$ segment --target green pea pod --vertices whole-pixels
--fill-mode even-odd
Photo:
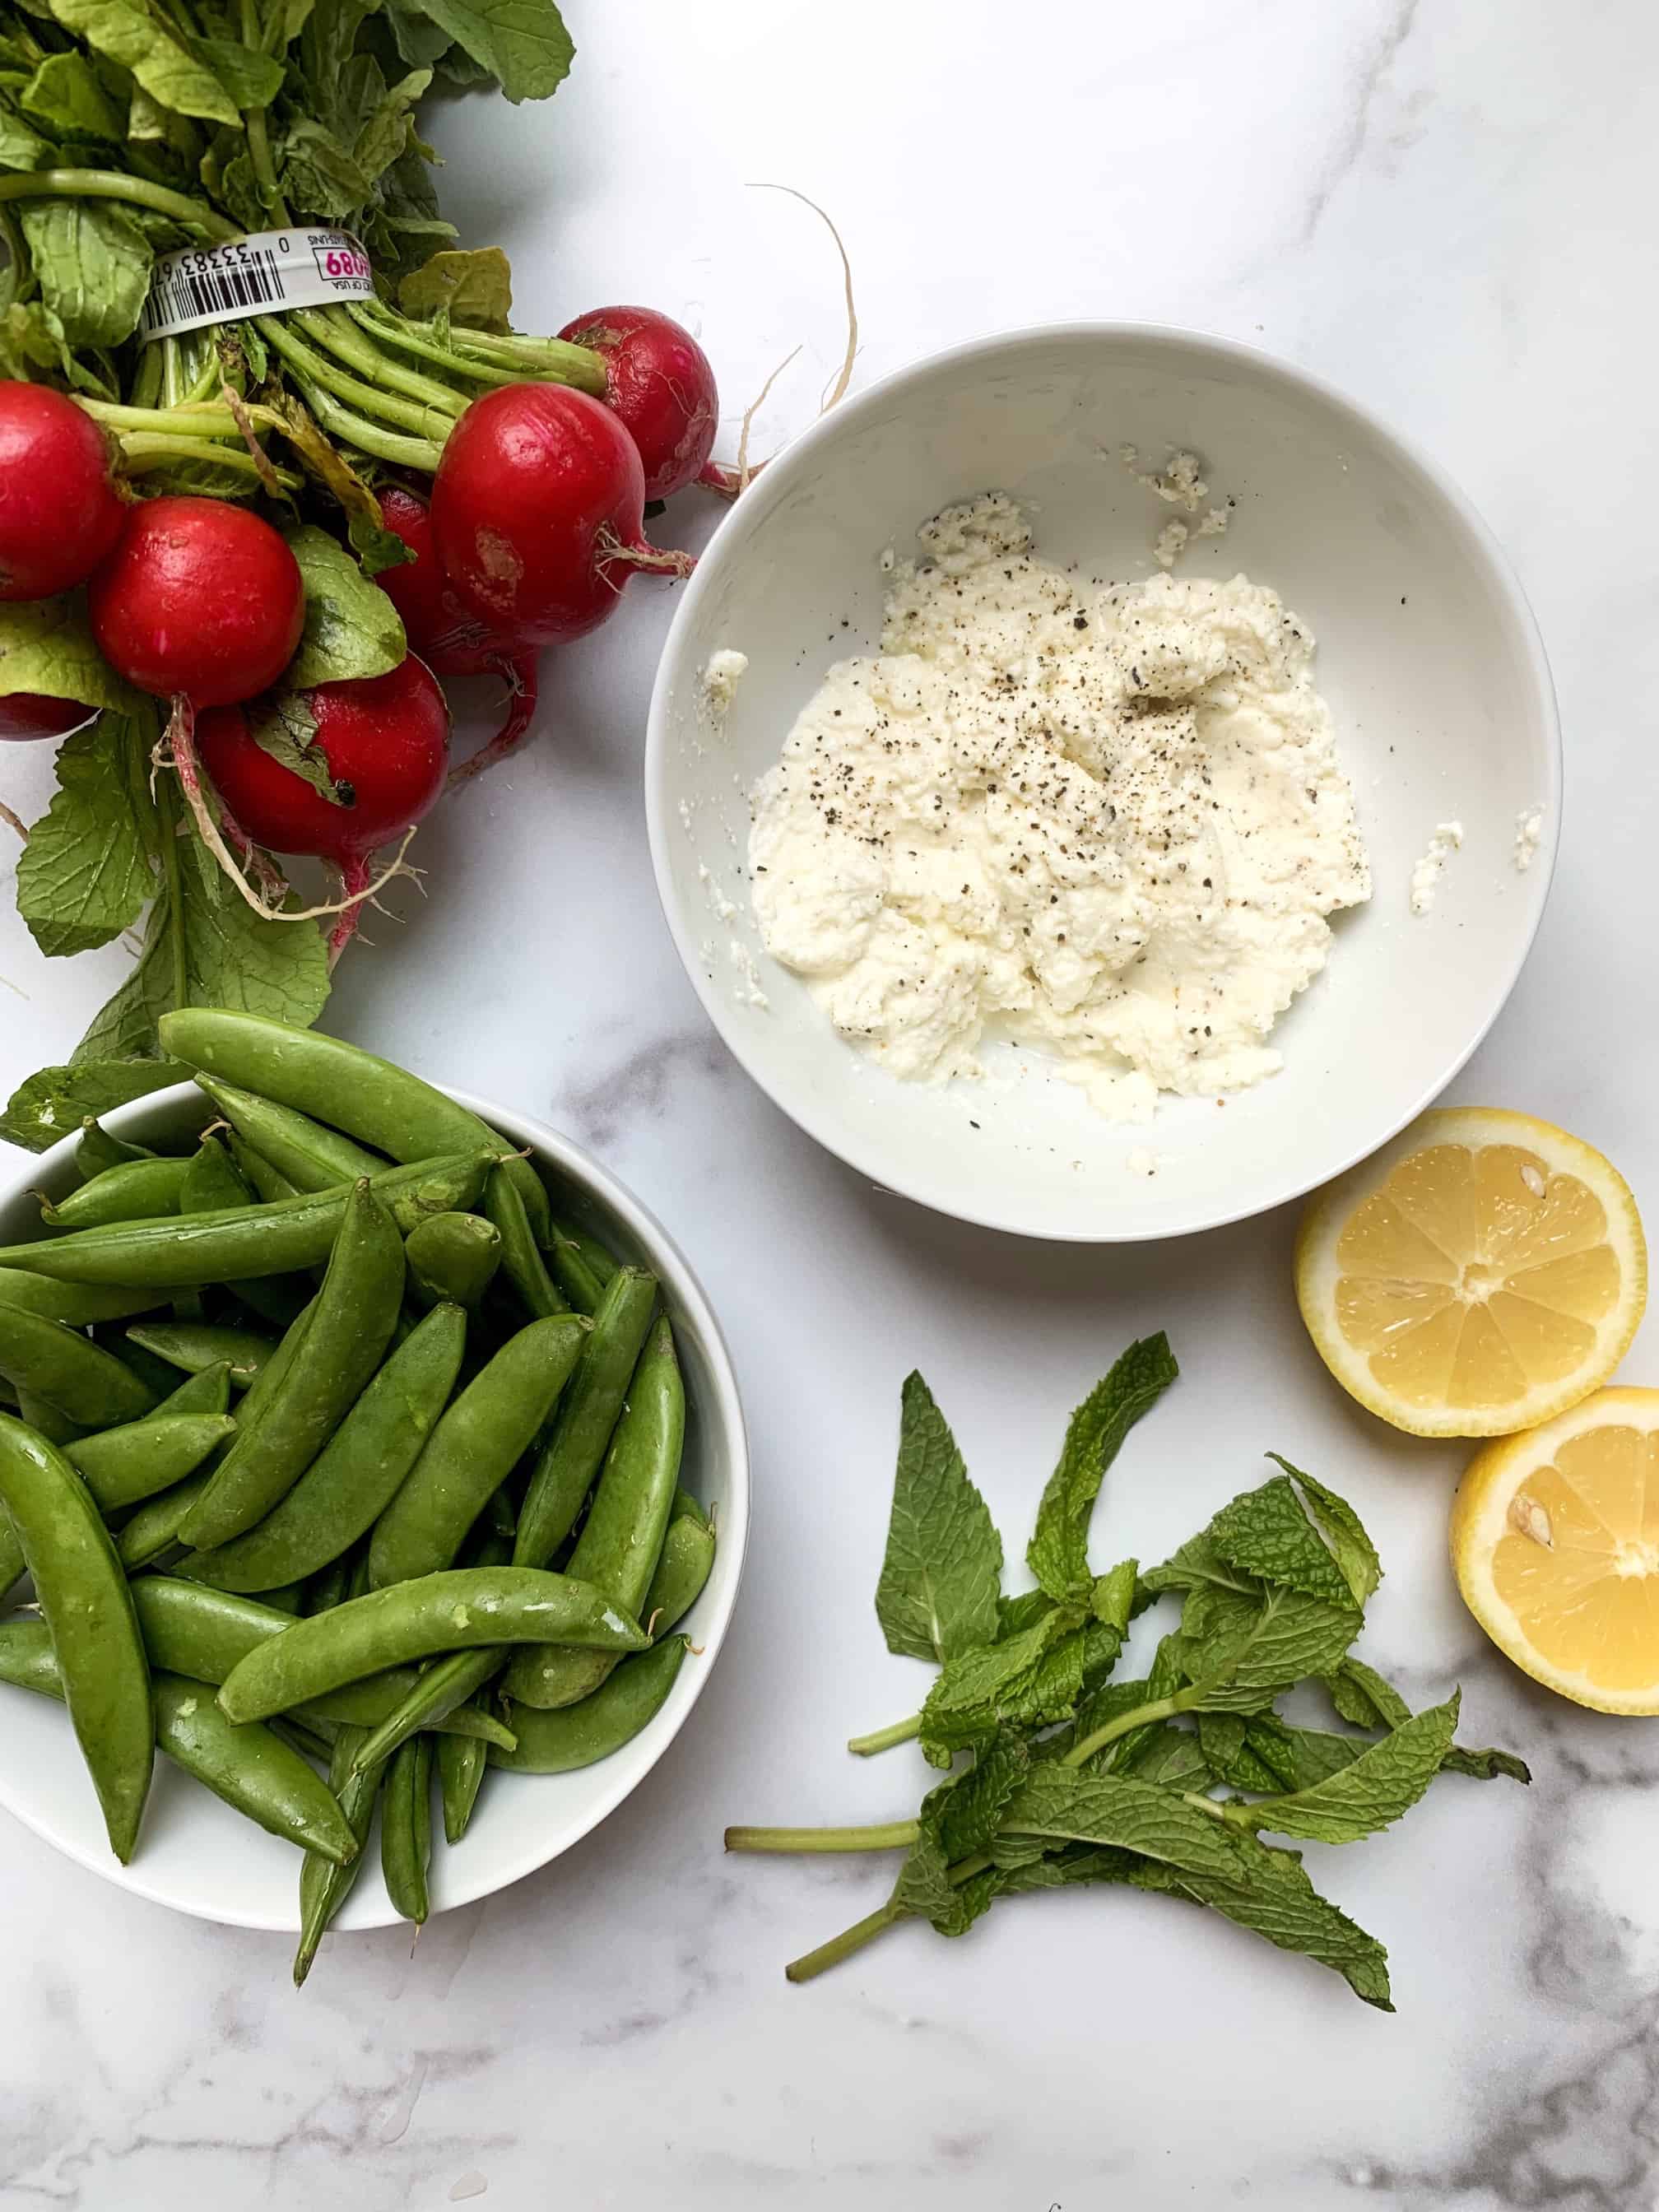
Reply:
[[[307,1617],[331,1610],[344,1600],[349,1593],[350,1577],[350,1563],[347,1558],[342,1557],[313,1573],[307,1582],[303,1611]]]
[[[493,1222],[472,1213],[450,1212],[431,1216],[410,1233],[405,1248],[411,1288],[418,1301],[428,1307],[449,1300],[470,1310],[477,1306],[494,1279],[501,1260],[502,1236]]]
[[[568,1534],[600,1468],[651,1322],[657,1291],[656,1278],[643,1270],[623,1267],[606,1287],[589,1337],[562,1399],[549,1439],[537,1459],[519,1517],[514,1558],[520,1565],[544,1566]]]
[[[684,1394],[668,1322],[660,1318],[652,1329],[635,1369],[580,1537],[568,1563],[570,1573],[608,1592],[626,1612],[639,1615],[663,1547],[678,1480],[684,1442]],[[594,1692],[611,1669],[603,1654],[530,1649],[517,1655],[507,1670],[503,1686],[509,1698],[550,1709],[575,1703]]]
[[[715,1558],[716,1538],[708,1522],[689,1515],[677,1515],[670,1522],[659,1562],[641,1610],[641,1623],[656,1641],[673,1630],[690,1611],[705,1587]]]
[[[423,1923],[429,1911],[428,1877],[431,1853],[431,1751],[429,1737],[419,1735],[400,1747],[387,1767],[381,1814],[382,1869],[389,1897],[396,1911],[417,1925]]]
[[[187,1216],[252,1205],[256,1195],[217,1135],[207,1134],[188,1164],[179,1209]],[[260,1318],[285,1329],[308,1301],[315,1287],[307,1277],[272,1277],[230,1282],[225,1286]]]
[[[21,1268],[0,1268],[0,1307],[17,1307],[78,1328],[149,1311],[166,1303],[165,1291],[125,1285],[90,1285],[61,1283]]]
[[[289,1491],[317,1455],[380,1364],[398,1313],[405,1277],[402,1241],[390,1216],[365,1179],[353,1187],[324,1280],[297,1347],[280,1381],[264,1395],[215,1474],[214,1484],[180,1530],[183,1540],[201,1549],[227,1542],[253,1526]]]
[[[568,1222],[554,1218],[548,1252],[555,1278],[574,1309],[591,1316],[596,1312],[605,1285],[616,1272],[616,1263],[604,1248]]]
[[[276,1717],[271,1722],[252,1725],[265,1728],[307,1759],[319,1759],[325,1763],[331,1759],[335,1729],[328,1723],[302,1720],[296,1715]]]
[[[466,1321],[459,1307],[444,1304],[425,1317],[361,1392],[324,1448],[290,1490],[258,1524],[226,1545],[200,1553],[185,1564],[190,1575],[228,1589],[255,1592],[316,1573],[344,1554],[408,1484],[411,1471],[434,1446],[465,1350]]]
[[[42,1218],[52,1227],[75,1231],[177,1214],[188,1163],[181,1159],[154,1158],[127,1161],[106,1168],[59,1201],[42,1203]]]
[[[459,1650],[435,1661],[416,1675],[408,1692],[377,1724],[357,1755],[365,1767],[390,1757],[398,1747],[419,1732],[453,1729],[456,1722],[481,1710],[469,1702],[501,1672],[505,1655],[496,1647]]]
[[[471,1820],[487,1768],[489,1747],[481,1739],[445,1735],[437,1738],[436,1756],[446,1842],[453,1848],[462,1841]]]
[[[61,1281],[102,1284],[141,1280],[167,1289],[197,1287],[250,1277],[281,1274],[326,1261],[355,1185],[329,1192],[304,1195],[274,1205],[231,1208],[155,1223],[130,1224],[0,1249],[0,1267],[25,1267]],[[465,1209],[479,1199],[492,1157],[482,1152],[428,1159],[369,1179],[371,1187],[404,1235],[429,1212]]]
[[[21,1392],[43,1399],[85,1427],[96,1428],[139,1419],[155,1407],[157,1397],[121,1361],[66,1325],[15,1307],[0,1306],[0,1368]]]
[[[385,1157],[368,1151],[301,1112],[238,1087],[198,1073],[196,1082],[246,1146],[299,1191],[317,1192],[378,1174],[389,1164]]]
[[[318,1854],[307,1854],[301,1875],[301,1934],[292,1971],[296,1987],[304,1984],[324,1933],[349,1895],[362,1865],[362,1849],[371,1827],[384,1770],[379,1767],[361,1775],[353,1772],[352,1760],[362,1741],[362,1731],[348,1726],[340,1728],[332,1747],[329,1785],[359,1849],[349,1863],[342,1866]]]
[[[262,1593],[262,1603],[292,1618],[299,1618],[304,1611],[305,1583],[295,1582],[268,1589]],[[178,1565],[178,1571],[182,1571],[185,1562],[181,1560]]]
[[[226,1363],[233,1388],[246,1391],[276,1350],[276,1340],[255,1332],[206,1322],[158,1322],[128,1328],[127,1339],[173,1368],[192,1375]]]
[[[179,1528],[215,1479],[212,1471],[204,1471],[191,1477],[140,1504],[123,1524],[114,1539],[119,1562],[130,1576],[164,1558],[180,1542]]]
[[[571,1372],[591,1326],[582,1317],[567,1314],[533,1322],[514,1337],[463,1390],[442,1417],[418,1461],[374,1526],[369,1553],[371,1587],[380,1589],[450,1566],[489,1498],[507,1479],[544,1424]]]
[[[151,1682],[156,1743],[162,1751],[220,1797],[268,1832],[319,1852],[339,1865],[355,1857],[360,1846],[333,1796],[305,1760],[260,1723],[240,1729],[227,1722],[204,1685],[174,1675],[156,1674]],[[50,1630],[44,1620],[0,1624],[0,1680],[60,1700],[65,1695]]]
[[[58,1450],[11,1417],[0,1415],[0,1501],[15,1528],[58,1661],[70,1714],[100,1802],[112,1846],[124,1864],[131,1857],[150,1781],[155,1733],[144,1650],[129,1589],[107,1531],[84,1484]]]
[[[106,1514],[145,1500],[191,1475],[211,1453],[234,1435],[237,1424],[228,1415],[157,1413],[137,1422],[105,1431],[64,1447],[64,1455],[83,1480],[101,1512]]]
[[[228,1140],[231,1155],[241,1176],[250,1185],[259,1200],[270,1205],[288,1201],[301,1194],[299,1187],[258,1151],[233,1130]]]
[[[163,1052],[202,1073],[297,1109],[396,1159],[407,1161],[448,1149],[471,1149],[485,1143],[499,1157],[503,1139],[470,1110],[410,1072],[325,1033],[237,1012],[201,1007],[181,1008],[161,1018]],[[550,1210],[545,1191],[529,1161],[516,1160],[510,1169],[539,1242],[546,1242]]]
[[[130,1340],[122,1328],[106,1326],[94,1331],[93,1341],[124,1365],[151,1394],[152,1407],[171,1394],[178,1382],[178,1370],[140,1345]]]
[[[641,1732],[666,1701],[689,1647],[685,1637],[673,1636],[619,1666],[599,1688],[580,1704],[550,1712],[509,1705],[509,1723],[520,1740],[514,1752],[491,1747],[489,1763],[518,1772],[543,1774],[570,1771],[606,1759]]]
[[[371,1674],[439,1653],[532,1642],[568,1642],[585,1647],[627,1652],[644,1648],[647,1640],[637,1625],[598,1592],[568,1577],[511,1566],[447,1571],[367,1594],[267,1640],[239,1662],[221,1688],[221,1704],[233,1720],[260,1718],[315,1699]]]
[[[501,1236],[502,1271],[527,1311],[535,1318],[545,1318],[568,1312],[568,1304],[550,1275],[537,1243],[519,1186],[503,1165],[492,1170],[485,1188],[485,1212]]]
[[[84,1118],[76,1152],[76,1166],[84,1179],[89,1180],[108,1169],[131,1161],[147,1159],[155,1156],[146,1149],[118,1137],[107,1130],[93,1116]]]
[[[19,1386],[15,1395],[19,1417],[48,1441],[61,1447],[94,1432],[87,1426],[74,1420],[51,1402]]]
[[[696,1498],[682,1486],[676,1489],[671,1516],[671,1522],[688,1516],[706,1529],[713,1527],[713,1514]]]
[[[220,1363],[188,1377],[156,1407],[149,1419],[200,1414],[224,1415],[229,1412],[231,1391],[228,1366]]]
[[[132,1583],[135,1607],[152,1667],[218,1686],[257,1645],[293,1627],[292,1618],[266,1603],[164,1575],[146,1575]],[[422,1678],[411,1666],[387,1670],[296,1710],[310,1722],[374,1728],[398,1708]],[[493,1715],[467,1710],[431,1722],[432,1728],[477,1736],[511,1747],[511,1732]]]

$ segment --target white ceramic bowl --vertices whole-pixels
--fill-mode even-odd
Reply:
[[[744,1554],[749,1518],[749,1468],[743,1415],[730,1359],[716,1321],[690,1266],[658,1221],[617,1182],[568,1139],[537,1121],[459,1090],[450,1093],[533,1156],[550,1174],[572,1218],[610,1244],[619,1258],[648,1266],[659,1279],[688,1390],[684,1486],[717,1511],[719,1544],[710,1579],[684,1624],[698,1651],[687,1656],[666,1703],[641,1735],[607,1760],[572,1774],[532,1778],[492,1771],[463,1845],[448,1850],[438,1835],[432,1872],[432,1909],[439,1911],[495,1892],[556,1857],[592,1830],[641,1781],[684,1723],[708,1677],[731,1619]],[[265,1835],[159,1755],[137,1853],[125,1869],[111,1853],[91,1786],[62,1707],[0,1685],[0,1804],[79,1863],[142,1897],[215,1922],[297,1933],[300,1855],[283,1840]],[[9,1152],[0,1195],[0,1243],[29,1238],[40,1225],[33,1191],[58,1196],[75,1184],[70,1141],[33,1160]],[[206,1118],[199,1092],[179,1085],[105,1117],[108,1127],[136,1141],[162,1142],[200,1127]],[[334,1926],[350,1930],[397,1923],[380,1870],[378,1845],[371,1839],[363,1871]]]
[[[660,666],[649,722],[646,798],[659,890],[680,956],[725,1042],[778,1105],[827,1147],[880,1184],[961,1218],[1046,1238],[1110,1242],[1172,1236],[1259,1212],[1323,1182],[1382,1143],[1443,1090],[1502,1007],[1537,928],[1552,873],[1560,809],[1559,742],[1552,686],[1538,632],[1517,584],[1480,518],[1437,468],[1335,392],[1267,356],[1214,339],[1159,327],[1072,325],[994,337],[928,359],[841,404],[766,467],[718,531],[678,608]],[[747,794],[833,659],[878,647],[884,548],[914,550],[916,527],[947,503],[998,489],[1028,505],[1041,554],[1114,579],[1150,574],[1152,538],[1170,514],[1119,462],[1126,442],[1157,467],[1173,447],[1198,452],[1213,494],[1237,501],[1224,538],[1195,542],[1178,573],[1221,578],[1243,570],[1308,620],[1374,866],[1373,902],[1338,921],[1328,967],[1274,1031],[1284,1072],[1228,1101],[1164,1101],[1150,1127],[1126,1129],[1099,1118],[1074,1085],[1052,1078],[990,1084],[901,1085],[835,1035],[802,981],[767,957],[750,919],[746,882]],[[1455,820],[1466,833],[1426,915],[1409,912],[1409,878],[1440,822]],[[700,672],[724,647],[750,661],[724,722],[710,722]],[[1543,836],[1528,871],[1513,866],[1517,816],[1540,808]]]

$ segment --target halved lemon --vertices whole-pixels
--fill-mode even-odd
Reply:
[[[1297,1303],[1316,1346],[1336,1379],[1358,1401],[1398,1428],[1426,1436],[1492,1436],[1531,1428],[1589,1395],[1616,1368],[1639,1324],[1646,1300],[1646,1253],[1641,1223],[1629,1188],[1603,1155],[1552,1124],[1507,1109],[1465,1108],[1428,1112],[1386,1149],[1315,1196],[1303,1220],[1295,1260]]]
[[[1615,1387],[1601,1392],[1539,1428],[1486,1446],[1470,1462],[1455,1498],[1449,1531],[1453,1565],[1466,1603],[1492,1640],[1533,1679],[1579,1703],[1602,1711],[1650,1715],[1659,1711],[1659,1389]]]

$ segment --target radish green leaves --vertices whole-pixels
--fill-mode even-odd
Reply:
[[[765,1850],[908,1849],[888,1905],[788,1968],[791,1980],[809,1979],[907,1917],[957,1936],[1000,1899],[1046,1889],[1108,1884],[1187,1899],[1340,1974],[1366,2003],[1392,2009],[1384,1949],[1315,1889],[1296,1851],[1263,1840],[1269,1834],[1335,1845],[1374,1835],[1410,1810],[1439,1773],[1530,1778],[1513,1754],[1455,1745],[1458,1694],[1418,1714],[1351,1650],[1382,1572],[1373,1545],[1346,1501],[1281,1459],[1281,1473],[1233,1499],[1164,1564],[1141,1575],[1133,1559],[1097,1575],[1089,1563],[1089,1526],[1104,1477],[1128,1432],[1176,1378],[1176,1366],[1161,1334],[1132,1346],[1073,1415],[1026,1555],[1038,1587],[1011,1597],[999,1594],[1002,1547],[943,1416],[918,1375],[904,1384],[897,1481],[876,1606],[890,1650],[933,1661],[940,1669],[919,1715],[851,1743],[866,1754],[912,1738],[947,1775],[927,1793],[916,1820],[860,1830],[731,1829],[728,1848]],[[1161,1637],[1140,1679],[1114,1678],[1132,1618],[1163,1600],[1180,1602],[1180,1623]],[[1305,1683],[1320,1686],[1353,1733],[1293,1724],[1276,1707]]]

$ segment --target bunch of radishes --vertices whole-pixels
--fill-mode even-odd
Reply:
[[[93,635],[108,664],[136,689],[173,702],[173,732],[188,733],[218,797],[218,822],[233,844],[325,859],[340,869],[346,904],[335,939],[348,937],[368,882],[368,855],[416,823],[445,787],[450,718],[435,677],[498,671],[515,695],[505,730],[464,773],[510,749],[529,726],[539,651],[587,634],[608,617],[635,568],[688,574],[690,556],[654,549],[644,537],[643,510],[703,473],[717,427],[718,399],[710,363],[689,332],[652,310],[617,307],[580,318],[560,335],[601,354],[607,368],[606,402],[552,382],[504,385],[471,403],[447,438],[429,495],[396,482],[379,487],[383,520],[411,556],[377,577],[403,619],[410,657],[387,674],[283,696],[281,719],[305,754],[304,774],[258,734],[272,709],[252,703],[277,686],[299,644],[306,611],[301,570],[282,534],[250,508],[218,499],[172,495],[138,500],[116,477],[105,432],[73,401],[43,386],[0,381],[0,600],[40,599],[85,583]],[[57,737],[89,719],[73,702],[0,696],[0,738]]]

